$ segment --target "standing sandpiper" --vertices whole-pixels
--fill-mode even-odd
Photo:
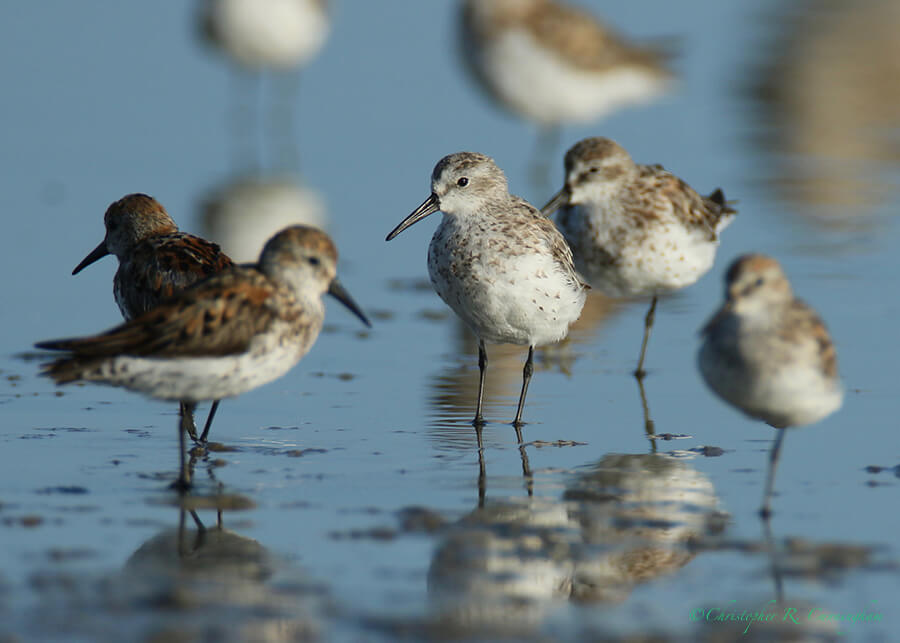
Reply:
[[[128,388],[162,400],[181,400],[193,403],[238,395],[281,377],[305,355],[315,341],[324,321],[323,292],[333,295],[369,326],[368,320],[336,278],[337,251],[329,237],[318,229],[295,225],[280,232],[267,242],[256,264],[233,267],[181,291],[152,310],[102,334],[90,337],[49,341],[36,344],[38,348],[65,351],[69,354],[43,366],[43,373],[61,384],[79,381],[90,381]],[[189,473],[184,461],[184,433],[179,425],[181,468],[179,483],[182,490],[190,485]]]
[[[700,371],[707,384],[717,395],[749,416],[766,422],[778,430],[772,446],[761,515],[767,519],[779,452],[786,428],[815,423],[838,409],[842,405],[843,391],[838,371],[835,348],[824,324],[814,310],[793,295],[791,287],[778,262],[764,255],[750,254],[738,258],[730,267],[726,276],[725,302],[702,330],[703,341],[698,357]]]
[[[123,318],[128,321],[154,308],[165,299],[182,289],[233,265],[232,260],[215,244],[198,237],[179,231],[177,226],[165,209],[155,198],[137,193],[128,195],[111,204],[104,215],[106,234],[104,239],[73,271],[73,275],[110,253],[117,257],[119,264],[114,280],[114,296]],[[201,435],[198,439],[193,416],[196,404],[181,402],[180,409],[182,428],[196,441],[205,442],[219,403],[214,402]]]
[[[736,211],[729,207],[721,190],[717,190],[708,197],[702,197],[683,181],[658,165],[637,165],[620,145],[607,138],[586,138],[569,149],[565,156],[566,181],[564,186],[542,209],[547,217],[559,208],[558,225],[572,249],[576,266],[592,286],[611,297],[652,296],[651,305],[645,318],[644,335],[635,376],[644,378],[644,358],[654,318],[658,296],[693,284],[712,267],[719,241],[719,234],[732,220]]]
[[[501,105],[518,116],[537,124],[541,129],[537,162],[554,154],[561,126],[596,121],[623,107],[650,101],[665,92],[673,83],[673,76],[668,67],[667,55],[661,50],[632,44],[585,11],[554,0],[463,0],[461,14],[461,45],[464,60],[478,84]]]
[[[529,350],[523,373],[523,382],[514,423],[520,442],[523,407],[533,368],[533,347],[559,341],[567,335],[570,324],[578,318],[584,304],[586,286],[575,272],[570,249],[552,223],[526,201],[509,193],[506,177],[491,158],[482,154],[462,152],[445,156],[435,165],[431,180],[432,194],[387,236],[388,242],[405,229],[434,212],[442,211],[443,217],[427,249],[429,274],[435,290],[479,339],[480,380],[474,424],[479,430],[484,423],[482,412],[483,389],[487,357],[484,342],[528,345]]]

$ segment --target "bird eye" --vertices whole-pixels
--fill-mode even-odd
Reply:
[[[320,259],[317,257],[309,257],[307,260],[309,264],[313,266],[317,266],[320,265]]]
[[[755,283],[754,285],[755,287],[759,287],[763,285],[764,281],[763,278],[758,278]]]
[[[457,184],[460,187],[465,187],[469,184],[469,179],[466,177],[460,177],[462,178],[458,179]]]
[[[593,174],[594,173],[598,173],[600,170],[600,168],[596,167],[590,167],[588,171]]]

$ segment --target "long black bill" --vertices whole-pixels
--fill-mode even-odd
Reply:
[[[541,208],[541,212],[544,216],[549,217],[557,210],[567,204],[569,197],[568,189],[564,186],[559,192],[552,197],[548,203]]]
[[[390,241],[407,228],[424,218],[440,209],[438,197],[433,192],[427,199],[386,236],[386,241]]]
[[[367,327],[371,327],[371,323],[347,291],[340,283],[336,277],[331,282],[327,292],[343,304],[361,320]]]
[[[84,268],[111,253],[107,248],[105,239],[101,243],[84,258],[73,271],[72,274],[74,275],[80,272]]]

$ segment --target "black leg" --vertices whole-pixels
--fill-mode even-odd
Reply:
[[[181,401],[180,403],[179,414],[182,430],[188,434],[192,440],[197,441],[197,436],[196,427],[194,421],[194,414],[196,407],[195,403]]]
[[[523,373],[523,383],[520,395],[516,416],[513,424],[517,427],[521,426],[522,422],[522,417],[525,399],[530,381],[533,373],[533,360],[534,346],[529,346],[528,357],[524,366]],[[521,436],[519,440],[521,444]]]
[[[645,317],[645,325],[644,334],[638,364],[634,374],[636,378],[641,379],[647,374],[643,368],[646,350],[648,343],[651,331],[655,318],[655,311],[657,303],[657,296],[653,295],[651,305]]]
[[[760,510],[760,515],[765,521],[771,516],[770,503],[773,490],[775,474],[778,462],[781,447],[786,429],[776,429],[777,433],[770,452],[769,464],[762,506]]]
[[[179,457],[180,465],[178,478],[172,486],[181,493],[185,493],[191,488],[191,480],[190,469],[186,462],[186,445],[183,412],[184,414],[185,406],[183,403],[180,407],[180,413],[178,425],[179,449]]]
[[[482,440],[482,428],[479,426],[476,427],[478,442],[478,458],[479,466],[478,489],[478,507],[483,509],[486,495],[486,468],[484,458],[484,452]]]
[[[211,426],[214,417],[218,408],[219,400],[215,400],[212,404],[211,408],[202,433],[199,441],[204,444],[207,440],[207,439]]]
[[[774,585],[776,602],[779,605],[783,604],[784,599],[783,590],[783,583],[780,568],[778,562],[778,554],[775,542],[772,535],[769,516],[763,516],[762,520],[764,537],[767,547],[770,560],[770,567]]]
[[[484,425],[484,421],[482,413],[483,395],[486,369],[488,361],[485,345],[483,340],[479,340],[479,362],[480,375],[477,402],[476,413],[473,423],[479,430],[479,439],[480,437],[480,427]]]

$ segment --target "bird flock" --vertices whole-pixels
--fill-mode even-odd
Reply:
[[[562,340],[579,317],[590,289],[609,296],[650,299],[634,376],[642,378],[659,297],[689,287],[712,268],[722,231],[737,219],[734,205],[719,188],[704,196],[660,165],[636,163],[621,145],[600,135],[577,142],[564,155],[565,185],[540,209],[510,192],[506,176],[490,156],[468,151],[449,154],[435,164],[428,197],[386,236],[387,242],[431,214],[442,213],[428,249],[427,269],[435,291],[478,339],[479,384],[472,422],[479,434],[485,423],[483,403],[489,344],[513,344],[528,348],[514,421],[519,443],[535,348]],[[38,342],[36,347],[61,353],[41,370],[59,384],[83,381],[123,387],[155,398],[179,402],[179,490],[192,486],[185,460],[186,439],[205,445],[220,400],[242,394],[280,377],[296,365],[315,343],[324,321],[323,294],[333,295],[368,327],[369,320],[336,277],[337,249],[326,233],[312,226],[290,225],[267,240],[256,263],[237,265],[214,243],[180,231],[161,204],[146,194],[130,194],[112,203],[104,214],[105,239],[76,266],[73,275],[110,253],[119,261],[112,290],[125,323],[94,336]],[[462,0],[460,26],[466,61],[475,79],[499,105],[546,129],[599,118],[620,106],[651,99],[674,82],[663,46],[635,46],[580,10],[549,0]],[[832,338],[816,312],[796,297],[778,261],[755,252],[737,258],[727,270],[724,301],[702,330],[697,365],[710,391],[737,409],[776,428],[761,512],[768,517],[777,461],[786,428],[815,423],[841,407],[843,392]],[[209,2],[202,19],[208,36],[246,66],[301,64],[317,50],[329,28],[323,2],[308,0],[295,31],[304,47],[269,37],[264,50],[241,27],[266,31],[245,1]],[[214,402],[199,435],[192,415],[198,402]],[[275,4],[287,24],[296,19],[284,2]]]

